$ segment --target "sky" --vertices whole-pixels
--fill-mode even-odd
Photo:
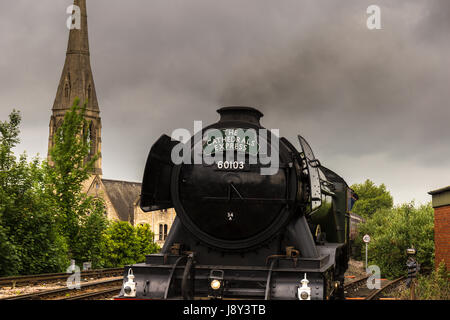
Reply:
[[[417,204],[431,201],[428,191],[450,185],[450,36],[450,0],[410,1],[353,0],[151,0],[87,0],[91,61],[102,120],[102,157],[104,178],[141,182],[147,156],[152,144],[163,134],[170,134],[177,128],[193,129],[194,120],[202,120],[205,126],[218,120],[217,108],[228,105],[244,105],[256,107],[264,113],[263,127],[280,129],[280,134],[298,146],[297,133],[306,138],[322,164],[341,175],[349,185],[370,179],[377,184],[384,183],[398,204],[415,200]],[[69,0],[2,0],[0,6],[0,120],[4,122],[14,107],[22,112],[21,143],[16,149],[17,154],[26,151],[29,156],[46,157],[50,116],[65,57],[68,37],[66,8],[73,2]],[[381,30],[368,30],[366,23],[368,6],[374,4],[381,8]]]

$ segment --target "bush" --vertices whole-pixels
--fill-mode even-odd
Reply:
[[[430,275],[419,275],[417,279],[417,283],[415,291],[415,295],[417,300],[450,300],[450,273],[447,269],[445,263],[442,261],[439,265],[438,269],[433,271]],[[399,292],[396,296],[400,299],[410,299],[410,289],[406,288]]]
[[[136,262],[145,262],[145,255],[157,252],[159,252],[160,248],[155,242],[153,242],[154,238],[154,234],[150,231],[150,225],[146,224],[142,225],[139,225],[135,228],[136,232],[137,243],[138,247],[137,246]]]
[[[414,207],[414,203],[404,204],[393,209],[387,209],[379,210],[363,224],[359,225],[359,232],[358,241],[361,242],[361,237],[365,234],[371,235],[371,241],[368,246],[368,256],[369,264],[374,264],[379,266],[383,275],[391,278],[403,275],[407,272],[406,265],[407,258],[406,249],[412,246],[417,250],[416,258],[422,268],[432,268],[434,263],[434,212],[430,204]],[[362,256],[365,257],[365,245],[362,248]]]
[[[433,271],[430,276],[419,276],[416,291],[416,295],[418,299],[425,300],[450,300],[450,272],[448,272],[445,263],[442,261],[439,265],[438,269]]]
[[[17,274],[17,268],[20,268],[21,264],[20,262],[20,258],[17,252],[16,246],[10,242],[7,235],[8,233],[4,227],[3,228],[0,221],[0,275],[4,276],[8,276]]]
[[[111,224],[106,231],[106,238],[104,255],[105,265],[107,267],[120,267],[131,264],[142,262],[144,262],[146,254],[157,252],[160,248],[152,242],[153,234],[151,233],[149,225],[134,227],[128,222],[120,221],[116,221]]]

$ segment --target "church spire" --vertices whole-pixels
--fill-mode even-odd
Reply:
[[[74,0],[74,5],[80,8],[80,19],[79,23],[80,29],[74,28],[70,30],[65,62],[54,103],[53,110],[61,109],[65,110],[69,109],[76,97],[80,98],[81,102],[88,101],[87,109],[99,112],[98,104],[94,82],[90,62],[90,57],[88,31],[86,0]],[[73,19],[77,19],[76,14]]]
[[[80,9],[80,13],[81,19],[80,24],[81,28],[80,30],[74,29],[71,30],[69,36],[69,41],[67,50],[67,54],[81,54],[89,56],[89,43],[88,36],[87,15],[86,0],[74,0],[74,6],[78,6]]]
[[[80,105],[87,101],[86,119],[90,124],[90,137],[91,147],[90,156],[94,155],[101,151],[101,119],[90,61],[86,0],[74,0],[74,5],[80,9],[80,15],[73,14],[74,19],[81,19],[79,22],[75,20],[73,24],[74,28],[70,30],[65,62],[59,83],[52,110],[52,115],[50,120],[49,141],[49,150],[53,145],[53,136],[61,123],[64,117],[65,112],[70,109],[75,99],[80,98]],[[101,153],[99,158],[96,163],[93,174],[102,174],[101,165]]]

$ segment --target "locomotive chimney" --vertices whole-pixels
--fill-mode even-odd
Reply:
[[[261,112],[256,109],[251,107],[237,106],[231,106],[227,107],[224,107],[216,111],[221,115],[219,122],[225,122],[234,121],[245,122],[260,126],[260,118],[264,116]]]

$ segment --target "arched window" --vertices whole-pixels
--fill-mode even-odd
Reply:
[[[88,100],[90,103],[92,91],[90,83],[87,88],[87,94]]]
[[[164,241],[167,239],[168,231],[168,225],[166,224],[159,224],[159,241]]]
[[[162,241],[163,239],[163,224],[159,224],[159,241]]]
[[[89,129],[88,140],[90,143],[90,154],[91,156],[95,155],[96,151],[96,129],[93,123],[91,122],[89,126]]]
[[[71,88],[70,86],[71,80],[70,73],[67,73],[67,75],[65,79],[64,91],[64,95],[66,99],[69,99],[70,97],[70,92]]]
[[[66,99],[67,97],[67,100],[70,96],[70,85],[67,83],[66,82],[64,89],[64,93]]]

